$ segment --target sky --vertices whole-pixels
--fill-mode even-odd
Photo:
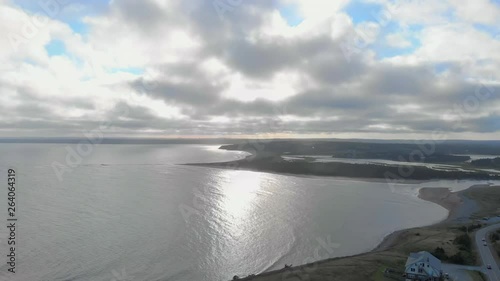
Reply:
[[[307,137],[409,139],[431,139],[436,135],[451,139],[500,139],[500,0],[335,0],[141,0],[0,0],[0,62],[0,137],[84,137],[93,131],[109,137],[152,137],[156,138],[211,137],[303,138]]]

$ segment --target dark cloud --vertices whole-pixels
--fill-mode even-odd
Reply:
[[[167,23],[169,18],[171,18],[169,11],[163,10],[156,1],[150,0],[135,1],[133,0],[121,0],[118,2],[116,1],[111,3],[112,12],[117,13],[124,23],[131,25],[143,31],[147,31],[152,29],[156,29],[159,25]]]
[[[137,92],[145,94],[153,98],[162,100],[169,104],[192,107],[200,107],[209,105],[215,103],[219,100],[221,92],[226,88],[226,84],[219,81],[214,81],[207,77],[205,73],[199,69],[200,66],[195,62],[188,62],[186,63],[177,63],[158,66],[157,68],[160,72],[160,77],[153,81],[146,81],[142,78],[132,82],[131,85]]]
[[[227,63],[232,67],[251,77],[265,79],[269,79],[277,72],[295,64],[300,58],[299,54],[287,43],[278,41],[261,44],[257,44],[242,40],[233,41],[225,51],[224,56]]]

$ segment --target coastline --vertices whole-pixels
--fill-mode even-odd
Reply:
[[[401,167],[407,166],[404,161],[399,165],[384,165],[369,163],[362,164],[358,163],[330,162],[285,161],[279,156],[261,156],[257,157],[252,155],[239,160],[220,162],[198,163],[185,163],[180,165],[236,170],[243,170],[293,175],[331,177],[340,177],[371,180],[376,179],[398,183],[402,181],[418,181],[422,182],[438,180],[454,180],[458,178],[465,180],[500,180],[500,174],[491,174],[479,172],[476,170],[464,171],[466,170],[441,170],[435,169],[425,166],[412,166],[412,173],[404,177],[399,176]]]
[[[473,185],[461,191],[453,192],[448,188],[434,188],[426,187],[419,189],[419,193],[418,198],[430,202],[434,203],[448,210],[448,216],[443,220],[436,223],[425,226],[423,227],[429,227],[452,224],[453,223],[462,222],[470,218],[477,209],[476,202],[471,199],[466,197],[465,194],[471,190],[484,187],[488,187],[491,185],[483,184],[479,184],[477,185]],[[408,228],[406,229],[402,229],[391,233],[385,236],[381,242],[372,250],[365,253],[379,252],[388,250],[397,245],[402,235],[410,230],[416,228]]]
[[[462,218],[469,218],[477,209],[473,208],[476,202],[465,196],[466,193],[490,185],[484,184],[478,185],[473,185],[461,191],[453,192],[448,188],[420,188],[418,197],[422,200],[428,201],[439,205],[449,211],[448,215],[445,219],[430,225],[399,230],[387,235],[375,248],[370,251],[350,256],[331,258],[317,261],[310,263],[261,273],[257,275],[252,275],[238,279],[241,280],[270,281],[287,280],[287,276],[293,276],[301,278],[308,276],[315,276],[311,280],[324,280],[327,276],[331,276],[333,270],[338,276],[339,280],[348,280],[341,277],[342,275],[349,276],[350,280],[370,280],[373,273],[378,271],[380,267],[390,265],[394,267],[406,260],[407,255],[403,252],[418,251],[416,248],[422,247],[422,245],[413,245],[413,243],[435,237],[436,235],[447,236],[441,237],[442,241],[446,241],[452,238],[454,234],[449,231],[454,225],[466,222]],[[365,268],[364,272],[360,272],[353,269],[354,263]],[[492,186],[495,187],[500,189],[500,186]]]
[[[463,197],[463,193],[467,190],[475,187],[477,185],[474,185],[462,191],[453,192],[448,188],[420,188],[418,198],[437,204],[448,210],[448,217],[441,221],[427,226],[438,226],[438,225],[450,223],[455,220],[461,208],[465,209]],[[384,237],[381,243],[372,250],[366,253],[386,251],[390,249],[398,243],[402,235],[412,228],[404,229],[393,232]]]

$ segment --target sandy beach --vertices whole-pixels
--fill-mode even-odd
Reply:
[[[435,203],[450,211],[448,217],[443,221],[437,224],[444,224],[449,223],[456,219],[457,215],[466,213],[469,209],[471,213],[467,214],[472,215],[473,208],[470,206],[466,206],[463,193],[465,191],[455,192],[451,192],[451,190],[447,188],[423,188],[419,190],[418,198]],[[399,243],[400,238],[402,234],[408,231],[406,228],[392,233],[385,237],[383,241],[378,246],[373,249],[373,252],[378,252],[387,250]]]
[[[463,207],[464,201],[461,196],[459,192],[452,192],[446,188],[421,188],[419,194],[419,198],[428,201],[438,204],[443,207],[447,209],[449,212],[448,218],[444,221],[448,221],[454,218],[459,211],[460,208]]]

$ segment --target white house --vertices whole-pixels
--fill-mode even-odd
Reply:
[[[406,281],[438,281],[442,276],[441,261],[429,253],[424,251],[416,253],[411,253],[407,260],[405,267],[405,275]]]

